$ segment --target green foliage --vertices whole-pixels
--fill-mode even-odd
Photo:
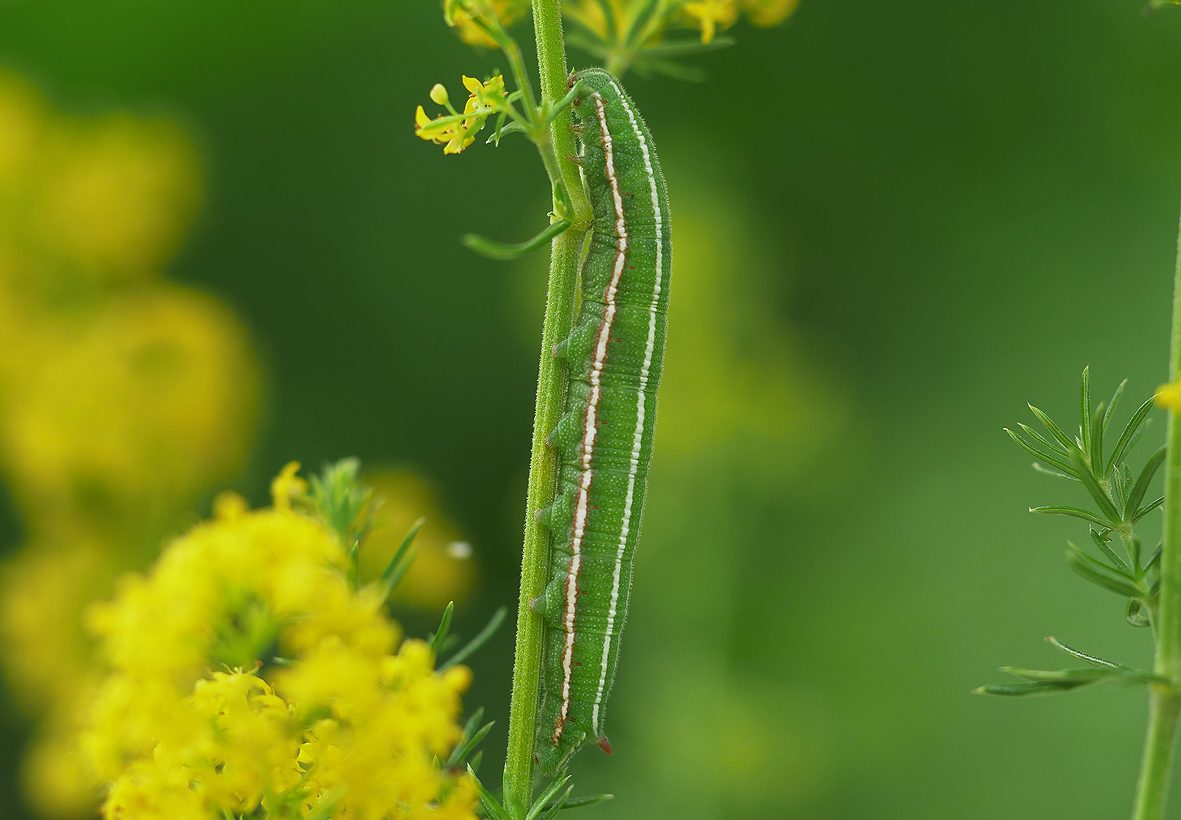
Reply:
[[[1164,501],[1162,497],[1143,503],[1149,487],[1164,460],[1164,447],[1155,452],[1137,473],[1127,463],[1128,455],[1145,428],[1153,399],[1141,403],[1121,432],[1108,457],[1103,446],[1126,382],[1120,383],[1109,401],[1091,408],[1089,368],[1083,370],[1080,387],[1078,433],[1072,438],[1044,412],[1030,404],[1030,410],[1048,433],[1048,438],[1026,424],[1019,424],[1020,433],[1006,427],[1005,432],[1036,459],[1035,468],[1044,473],[1080,484],[1088,496],[1093,508],[1063,505],[1034,506],[1031,512],[1072,517],[1088,522],[1090,538],[1097,556],[1069,541],[1066,557],[1068,565],[1081,576],[1103,588],[1137,602],[1152,611],[1159,582],[1156,561],[1141,562],[1141,546],[1134,533],[1135,525]],[[1114,535],[1120,539],[1125,554],[1121,556],[1111,547]]]
[[[1039,670],[1010,666],[1001,667],[1001,671],[1020,679],[1018,683],[990,684],[977,688],[974,693],[1010,696],[1018,696],[1040,694],[1056,694],[1092,684],[1105,682],[1126,683],[1141,683],[1160,682],[1164,680],[1150,672],[1109,661],[1073,648],[1051,636],[1046,639],[1051,645],[1069,655],[1087,663],[1087,667],[1056,670]]]
[[[1152,626],[1156,619],[1160,581],[1159,562],[1161,551],[1160,545],[1145,560],[1140,539],[1135,534],[1135,525],[1163,503],[1163,497],[1144,503],[1149,488],[1164,460],[1165,448],[1158,449],[1137,472],[1127,464],[1128,456],[1144,431],[1153,402],[1151,398],[1140,404],[1120,433],[1109,454],[1104,449],[1114,414],[1127,384],[1121,381],[1108,402],[1092,406],[1089,368],[1083,368],[1080,384],[1077,434],[1071,436],[1042,410],[1029,404],[1030,411],[1046,431],[1044,435],[1026,424],[1018,424],[1019,432],[1005,427],[1005,433],[1037,460],[1033,465],[1038,471],[1082,486],[1092,506],[1049,505],[1030,507],[1030,512],[1074,518],[1087,523],[1091,550],[1067,541],[1066,564],[1085,580],[1124,599],[1125,617],[1132,626]],[[981,686],[975,693],[1005,695],[1055,694],[1102,682],[1142,683],[1156,680],[1151,673],[1096,657],[1049,638],[1054,647],[1088,663],[1089,667],[1054,670],[1036,670],[1017,667],[1001,667],[1021,682]],[[1117,537],[1121,545],[1118,551],[1113,544]]]
[[[571,774],[563,774],[550,782],[533,801],[525,815],[525,820],[549,820],[563,810],[592,805],[614,798],[609,794],[596,794],[577,797],[572,797],[573,787]],[[481,804],[487,816],[492,820],[510,820],[514,815],[492,794],[477,780]]]

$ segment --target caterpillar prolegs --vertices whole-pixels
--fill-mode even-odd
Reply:
[[[608,72],[590,68],[571,77],[582,84],[572,108],[580,146],[580,163],[592,204],[593,222],[581,276],[581,303],[573,332],[554,352],[565,361],[569,384],[566,412],[548,439],[559,455],[559,487],[556,502],[540,513],[551,531],[551,579],[536,606],[545,616],[543,689],[539,723],[538,758],[544,771],[557,772],[584,743],[593,740],[608,753],[612,750],[604,732],[605,703],[612,687],[632,581],[632,560],[637,540],[652,448],[656,395],[662,367],[671,257],[667,189],[649,132],[631,100]]]

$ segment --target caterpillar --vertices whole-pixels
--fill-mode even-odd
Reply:
[[[652,448],[656,398],[664,352],[671,257],[667,188],[649,131],[629,97],[609,72],[590,68],[571,76],[571,85],[582,83],[571,106],[580,149],[578,160],[591,200],[593,221],[582,267],[580,308],[571,334],[553,352],[565,363],[568,385],[566,411],[547,440],[560,456],[556,502],[539,513],[550,532],[550,581],[534,607],[545,616],[544,662],[537,759],[545,773],[557,772],[589,740],[612,753],[603,728],[606,701],[612,688],[632,582],[632,559],[636,546]]]

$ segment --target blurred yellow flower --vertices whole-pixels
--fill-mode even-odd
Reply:
[[[439,763],[460,739],[460,696],[471,680],[466,668],[435,672],[433,654],[426,643],[400,640],[399,627],[382,614],[382,596],[371,587],[353,590],[346,579],[346,549],[326,526],[285,506],[294,475],[289,468],[276,485],[275,508],[250,512],[230,507],[230,516],[200,525],[169,545],[149,575],[126,577],[113,601],[94,608],[90,620],[109,670],[94,700],[82,746],[99,777],[111,784],[103,810],[105,817],[204,817],[265,811],[272,816],[403,817],[473,817],[477,798],[471,777],[442,769]]]
[[[114,114],[95,121],[83,121],[60,126],[44,148],[41,166],[42,177],[29,214],[33,232],[44,250],[77,266],[77,271],[100,281],[119,281],[158,273],[162,263],[174,253],[194,216],[201,197],[201,172],[194,147],[184,131],[172,121]]]
[[[713,40],[719,28],[729,28],[737,19],[739,10],[737,0],[691,0],[683,5],[683,12],[690,17],[701,30],[701,36],[702,42],[708,44]]]
[[[23,759],[21,774],[25,799],[40,817],[66,819],[93,816],[102,798],[101,788],[78,743],[84,715],[89,707],[96,683],[92,681],[75,679],[71,700],[56,704],[55,709],[39,722]]]
[[[477,570],[470,544],[440,505],[434,488],[420,476],[409,470],[379,469],[365,474],[366,483],[374,489],[376,504],[373,528],[360,553],[361,575],[363,579],[377,579],[417,519],[426,519],[414,540],[414,560],[402,581],[393,592],[392,599],[395,603],[428,612],[437,612],[450,601],[463,601],[469,595],[475,581]]]
[[[43,99],[35,89],[14,72],[0,69],[0,203],[15,194],[19,177],[32,165],[33,158],[40,146],[45,129],[47,116]]]
[[[1181,411],[1181,381],[1162,385],[1157,390],[1154,397],[1156,405],[1171,411]]]
[[[607,39],[611,34],[602,0],[577,0],[563,4],[563,12],[566,17],[574,20],[603,39]],[[616,21],[616,25],[626,29],[628,10],[624,0],[609,0],[612,13]]]
[[[743,11],[753,24],[763,27],[770,27],[780,24],[793,14],[799,5],[799,0],[742,0]]]
[[[5,670],[12,693],[28,712],[40,715],[56,703],[72,701],[81,681],[90,675],[90,643],[82,628],[81,613],[86,602],[106,592],[114,572],[107,554],[107,547],[80,533],[64,533],[57,538],[40,539],[26,545],[6,561],[0,577],[0,641],[6,656]]]
[[[495,48],[497,43],[488,33],[489,24],[493,21],[506,28],[521,19],[529,9],[529,0],[447,0],[444,4],[444,15],[446,23],[455,29],[461,40],[467,44],[483,48]]]
[[[0,567],[0,660],[18,703],[38,720],[22,768],[29,800],[45,816],[79,816],[97,805],[95,779],[79,751],[78,734],[100,674],[93,660],[93,642],[81,628],[81,615],[91,601],[107,596],[115,574],[141,564],[185,510],[242,464],[253,435],[259,400],[259,373],[245,328],[226,307],[208,296],[161,282],[157,275],[183,238],[201,197],[201,168],[191,139],[174,120],[121,113],[79,118],[58,113],[18,74],[0,67],[0,470],[28,538]],[[229,651],[236,645],[228,639],[217,645]]]
[[[88,315],[56,321],[47,318],[40,333],[24,346],[29,366],[0,416],[0,466],[11,480],[17,500],[31,520],[50,508],[57,514],[94,514],[97,506],[122,516],[132,509],[142,522],[147,510],[174,511],[192,503],[214,481],[222,479],[241,465],[253,432],[257,412],[259,375],[245,330],[226,308],[208,296],[183,288],[159,286],[107,304]]]
[[[282,510],[290,510],[294,499],[305,494],[307,490],[307,482],[297,475],[301,464],[297,461],[292,461],[284,466],[277,477],[272,481],[271,490],[275,508]]]

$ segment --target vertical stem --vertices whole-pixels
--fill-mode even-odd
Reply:
[[[1181,705],[1173,693],[1154,690],[1150,696],[1149,725],[1142,761],[1133,820],[1163,820],[1174,737]]]
[[[541,677],[543,619],[530,608],[530,602],[543,593],[548,578],[548,535],[536,518],[537,510],[553,501],[556,486],[557,456],[545,443],[564,409],[566,381],[552,354],[554,346],[571,333],[579,266],[586,231],[590,224],[590,205],[574,161],[575,143],[568,109],[554,119],[549,134],[550,146],[542,146],[543,158],[551,150],[546,170],[550,170],[556,208],[560,205],[563,191],[568,196],[572,227],[553,240],[542,339],[525,523],[512,695],[508,730],[508,747],[504,772],[504,806],[513,818],[524,818],[532,800],[533,748]],[[540,110],[548,118],[557,101],[566,95],[567,67],[561,26],[560,0],[532,0],[541,84]],[[556,159],[557,176],[547,167]]]
[[[533,15],[538,55],[541,95],[541,109],[548,116],[553,107],[567,94],[568,71],[563,38],[560,0],[532,0]],[[554,119],[550,130],[553,149],[557,157],[562,180],[571,197],[571,220],[578,228],[587,229],[591,220],[591,206],[574,159],[576,148],[569,107]]]
[[[1156,820],[1163,816],[1171,757],[1181,705],[1181,692],[1177,689],[1181,678],[1181,424],[1178,411],[1171,411],[1168,418],[1163,543],[1160,568],[1161,578],[1158,619],[1159,629],[1154,670],[1172,684],[1154,687],[1150,697],[1149,724],[1137,797],[1135,820]],[[1179,238],[1175,279],[1169,374],[1173,382],[1181,378],[1181,236]]]
[[[1181,681],[1181,426],[1176,410],[1169,413],[1167,432],[1167,454],[1165,466],[1165,492],[1163,549],[1161,560],[1160,619],[1161,633],[1157,653],[1156,671],[1176,681]],[[1179,239],[1178,263],[1176,267],[1169,379],[1174,382],[1181,378],[1181,239]]]

